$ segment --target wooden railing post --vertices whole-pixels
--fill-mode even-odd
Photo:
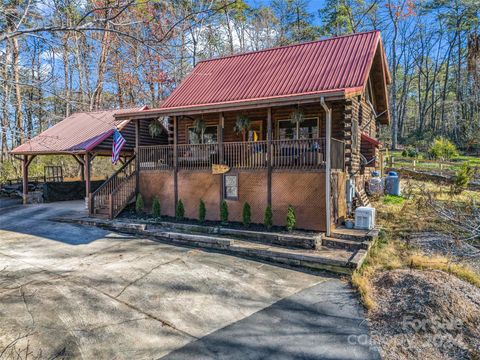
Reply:
[[[109,219],[112,220],[113,218],[113,198],[112,194],[109,194]]]

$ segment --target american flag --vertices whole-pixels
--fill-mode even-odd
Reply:
[[[126,142],[119,131],[115,129],[113,134],[112,155],[112,163],[115,164],[118,162],[120,155],[121,150],[123,146],[124,146]]]

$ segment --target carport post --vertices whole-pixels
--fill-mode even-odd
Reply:
[[[28,156],[26,155],[23,156],[22,165],[23,185],[23,204],[27,204],[28,196],[28,164],[29,166],[28,160]]]
[[[28,155],[24,155],[22,159],[22,175],[23,179],[22,183],[23,191],[22,196],[23,200],[23,204],[27,204],[28,202],[28,170],[29,166],[32,161],[36,156],[37,155],[32,155],[29,157]]]
[[[91,207],[91,199],[90,201],[91,194],[90,173],[90,155],[87,151],[84,155],[84,165],[83,170],[84,168],[85,188],[85,195],[86,207],[88,211],[90,215],[92,210]]]

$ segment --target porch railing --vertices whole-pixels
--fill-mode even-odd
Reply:
[[[232,168],[243,169],[252,169],[267,168],[267,141],[258,141],[256,142],[232,142],[224,143],[224,162]]]
[[[140,170],[154,170],[169,169],[173,168],[174,158],[173,145],[159,145],[157,146],[143,146],[139,147],[138,153],[139,163]]]
[[[223,154],[223,163],[234,169],[265,169],[268,165],[268,141],[258,141],[256,142],[228,142],[221,144],[187,144],[177,145],[177,163],[178,169],[191,170],[209,170],[213,164],[220,164],[220,149]],[[325,138],[316,138],[314,139],[286,140],[274,140],[270,142],[271,164],[273,169],[293,170],[298,169],[325,169],[326,155]],[[159,146],[143,146],[139,148],[138,155],[139,166],[140,170],[159,170],[163,169],[170,170],[174,167],[174,145],[161,145]],[[341,140],[331,139],[331,161],[332,169],[344,169],[344,161],[345,155],[344,144]]]
[[[276,140],[272,141],[272,167],[278,169],[322,169],[325,165],[325,138],[319,138],[317,139],[287,140]]]
[[[212,144],[199,144],[181,145],[177,145],[177,161],[179,169],[192,170],[201,170],[210,169],[213,164],[218,164],[219,160],[219,145],[216,143]]]

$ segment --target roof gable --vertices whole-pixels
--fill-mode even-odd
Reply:
[[[339,92],[346,94],[363,91],[380,38],[379,31],[371,31],[323,40],[235,55],[200,62],[163,104],[160,109],[186,108],[209,105],[240,102],[299,95],[324,94]]]

